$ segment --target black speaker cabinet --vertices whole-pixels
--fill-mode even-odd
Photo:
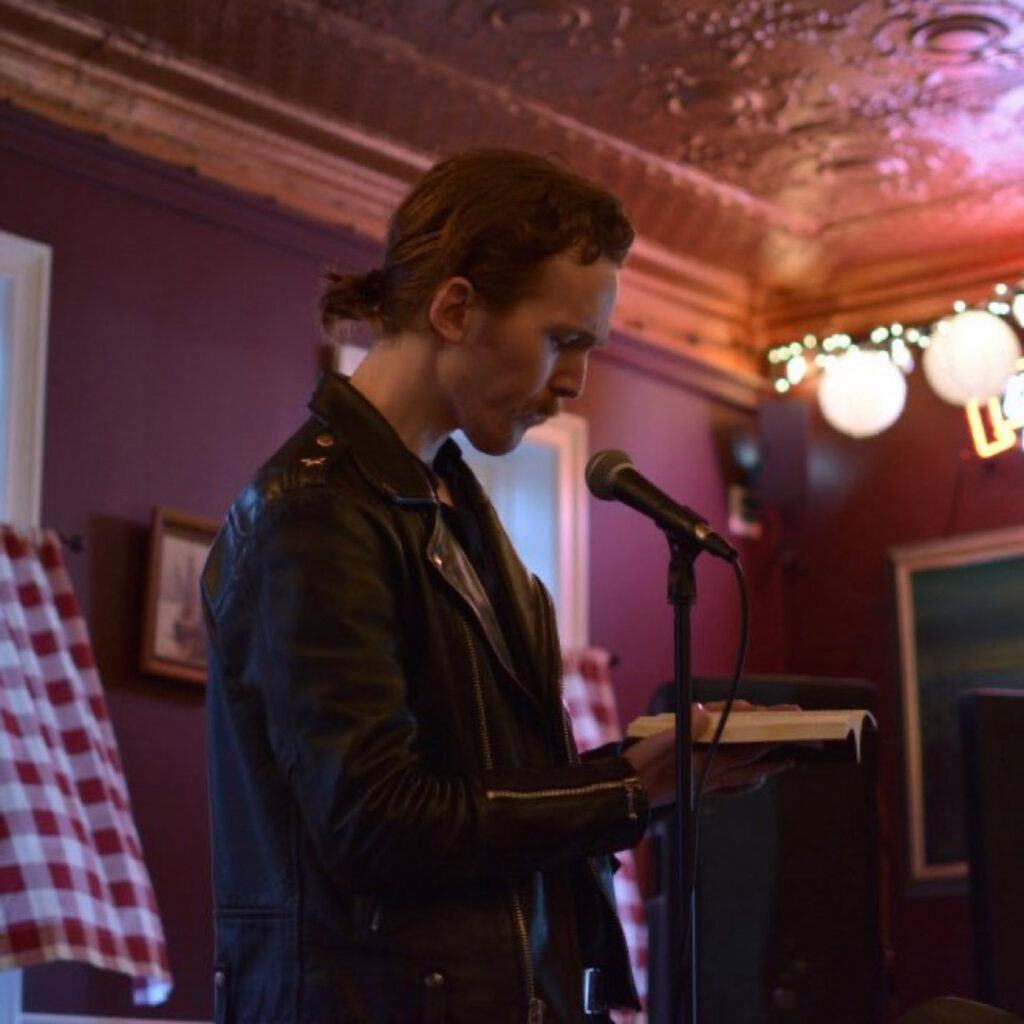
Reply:
[[[879,854],[876,799],[877,747],[873,730],[865,729],[859,764],[851,745],[833,744],[801,756],[796,766],[750,794],[727,798],[706,796],[700,813],[697,888],[698,1011],[700,1024],[871,1024],[882,1019],[884,976],[878,889]],[[671,914],[678,914],[677,884],[671,868],[676,824],[674,816],[651,826],[655,892],[646,904],[649,931],[649,1017],[651,1024],[671,1023],[674,968],[670,948]],[[806,709],[875,708],[874,687],[862,681],[758,676],[745,678],[741,696],[758,704],[797,703]],[[693,686],[697,701],[725,698],[727,679],[698,679]],[[650,711],[672,711],[675,697],[670,684],[658,689]]]
[[[784,512],[799,508],[805,503],[807,488],[809,426],[807,404],[803,402],[769,398],[761,401],[757,409],[759,464],[756,476],[755,495],[761,503]]]
[[[1024,1016],[1024,756],[1024,690],[981,690],[961,695],[960,717],[963,746],[968,848],[978,999]]]

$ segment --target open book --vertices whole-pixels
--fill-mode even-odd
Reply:
[[[722,743],[773,743],[843,741],[852,735],[855,741],[858,761],[860,756],[860,742],[864,721],[876,726],[873,716],[867,710],[736,710],[730,714],[721,738]],[[637,717],[627,728],[627,737],[643,738],[675,727],[675,714],[667,713],[658,715]],[[693,734],[693,742],[699,744],[710,743],[718,726],[721,713],[709,711],[710,719],[706,727]]]

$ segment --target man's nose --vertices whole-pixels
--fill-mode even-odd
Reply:
[[[551,388],[558,396],[571,399],[579,397],[583,392],[586,380],[588,361],[588,352],[571,352],[566,354],[559,361],[551,381]]]

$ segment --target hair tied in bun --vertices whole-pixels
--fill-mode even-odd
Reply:
[[[383,300],[385,285],[385,273],[381,270],[371,270],[363,277],[360,292],[367,310],[373,312],[379,311]]]

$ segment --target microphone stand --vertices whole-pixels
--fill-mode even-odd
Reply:
[[[674,660],[676,747],[676,840],[673,865],[678,897],[675,914],[669,915],[672,922],[670,949],[677,957],[678,972],[672,986],[672,1021],[681,1024],[697,1024],[697,949],[694,830],[696,826],[695,789],[692,755],[693,746],[690,714],[693,692],[691,665],[691,612],[696,600],[695,560],[701,549],[689,538],[675,533],[666,533],[670,549],[668,577],[668,599],[674,610]]]

